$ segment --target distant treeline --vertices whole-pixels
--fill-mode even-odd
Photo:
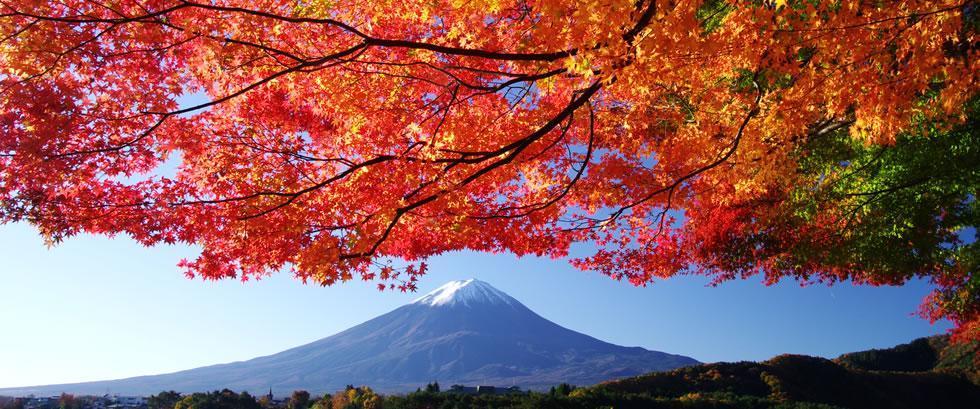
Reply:
[[[403,395],[379,395],[367,387],[350,387],[336,393],[313,397],[306,391],[295,391],[289,399],[272,401],[263,396],[257,398],[247,392],[238,393],[228,390],[182,395],[175,392],[165,392],[149,397],[144,409],[430,409],[477,408],[552,408],[556,409],[633,408],[769,408],[792,409],[837,409],[841,407],[807,402],[777,402],[772,399],[723,393],[689,394],[679,398],[656,397],[643,393],[622,392],[604,388],[578,388],[564,384],[545,392],[526,392],[502,394],[472,394],[433,390],[431,385],[425,389]],[[65,407],[53,403],[46,406],[25,406],[23,399],[9,399],[0,399],[3,408],[22,409],[28,408],[47,409],[76,409],[97,408],[89,405]]]
[[[980,353],[980,344],[951,345],[945,336],[917,340],[894,348],[845,354],[835,360],[796,355],[782,355],[767,361],[707,364],[649,374],[588,387],[561,384],[546,392],[520,391],[497,389],[489,391],[455,387],[444,391],[437,382],[411,393],[400,395],[382,395],[365,386],[350,386],[336,393],[314,396],[305,391],[296,391],[287,399],[277,400],[267,396],[254,397],[246,392],[238,393],[229,390],[183,395],[170,391],[148,397],[145,409],[431,409],[484,408],[655,409],[659,408],[684,409],[841,409],[919,409],[957,409],[980,408],[980,378],[976,363]],[[57,406],[52,403],[51,408],[84,409],[86,400],[63,395]],[[0,397],[0,408],[25,409],[24,401]]]

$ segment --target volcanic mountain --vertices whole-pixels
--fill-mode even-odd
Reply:
[[[246,361],[203,367],[174,373],[117,380],[20,388],[0,389],[0,395],[53,394],[63,392],[101,395],[108,391],[125,395],[145,395],[167,390],[186,392],[222,389],[245,390],[257,393],[271,389],[279,395],[303,388],[312,392],[333,392],[349,384],[368,385],[380,391],[393,392],[412,390],[431,381],[449,384],[516,386],[527,388],[542,388],[563,382],[581,385],[695,364],[695,359],[640,348],[614,345],[562,327],[538,315],[513,298],[482,281],[466,280],[450,282],[404,306],[332,336],[275,354]]]

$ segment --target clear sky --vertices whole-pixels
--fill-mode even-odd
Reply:
[[[98,380],[169,372],[270,354],[328,336],[393,309],[452,279],[479,278],[510,294],[541,315],[563,326],[610,342],[687,355],[703,361],[760,360],[785,352],[832,357],[844,352],[903,343],[917,337],[941,333],[949,328],[948,322],[932,325],[912,314],[930,287],[919,281],[902,287],[800,286],[792,281],[766,288],[756,279],[728,283],[712,289],[702,277],[679,277],[640,289],[597,274],[572,269],[564,261],[466,253],[449,254],[430,260],[431,273],[424,277],[418,294],[379,292],[370,283],[354,282],[326,288],[306,286],[284,273],[256,282],[186,280],[176,267],[179,258],[195,256],[196,249],[188,247],[143,247],[123,237],[78,236],[48,250],[31,225],[0,225],[0,325],[0,387]]]

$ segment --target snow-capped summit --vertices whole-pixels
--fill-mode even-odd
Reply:
[[[433,306],[456,305],[460,304],[468,306],[479,304],[519,304],[516,300],[485,282],[474,279],[451,281],[431,292],[413,301],[413,304],[419,304]]]

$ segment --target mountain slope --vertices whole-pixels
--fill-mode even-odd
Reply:
[[[148,394],[171,389],[184,392],[226,388],[259,392],[272,388],[276,393],[288,393],[295,389],[324,392],[340,389],[349,384],[367,384],[381,391],[405,391],[434,380],[447,385],[454,383],[532,387],[544,387],[565,381],[582,385],[659,370],[664,370],[697,363],[691,358],[643,349],[617,346],[562,327],[539,316],[511,297],[484,282],[469,280],[451,282],[407,305],[332,336],[272,355],[241,362],[204,367],[170,374],[130,378],[121,380],[0,390],[0,394],[97,393]]]

